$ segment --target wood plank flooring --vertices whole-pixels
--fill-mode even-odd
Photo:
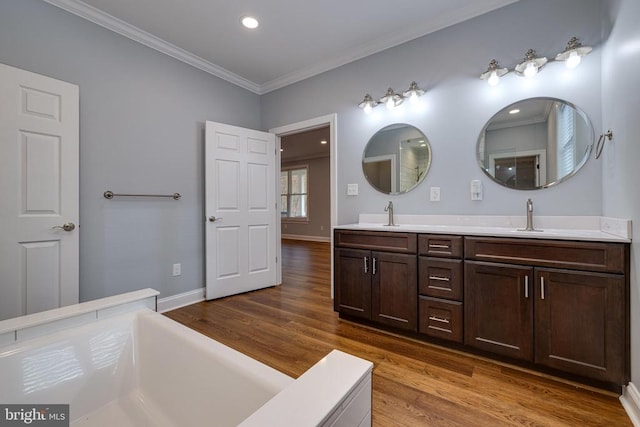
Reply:
[[[615,394],[594,389],[516,367],[372,329],[339,319],[333,308],[330,292],[330,244],[283,240],[283,284],[277,287],[192,305],[169,312],[167,316],[246,354],[292,377],[297,377],[335,348],[374,362],[373,381],[373,425],[378,426],[632,426]]]

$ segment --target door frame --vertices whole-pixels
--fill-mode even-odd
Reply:
[[[279,192],[279,180],[281,169],[281,156],[280,152],[281,144],[281,138],[285,136],[328,126],[329,130],[330,158],[330,207],[331,231],[337,224],[338,211],[337,192],[337,113],[326,115],[270,129],[267,131],[276,135],[276,173],[274,185]],[[276,283],[282,284],[282,270],[281,222],[279,219],[276,223],[276,250],[278,261],[276,268]],[[331,298],[334,294],[333,277],[333,251],[331,254]],[[333,247],[333,232],[330,233],[331,244]],[[280,197],[276,197],[278,206],[280,210]]]

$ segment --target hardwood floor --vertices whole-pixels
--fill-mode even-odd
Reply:
[[[192,305],[169,312],[167,316],[246,354],[294,378],[300,375],[330,351],[335,348],[374,362],[373,381],[373,425],[381,426],[632,426],[616,395],[505,364],[382,332],[340,319],[334,311],[330,291],[330,244],[283,240],[283,284],[277,287]]]

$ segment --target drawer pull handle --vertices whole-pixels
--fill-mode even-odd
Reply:
[[[524,295],[527,300],[529,297],[529,285],[528,280],[529,282],[529,277],[527,276],[525,276],[524,281]]]
[[[435,316],[430,316],[429,319],[430,320],[438,322],[443,323],[449,324],[450,322],[448,319],[442,318]]]
[[[450,292],[453,290],[450,288],[448,288],[436,286],[428,286],[429,289],[439,290],[442,291],[446,291]]]
[[[544,281],[544,277],[541,277],[540,285],[541,287],[541,300],[544,300],[545,298],[545,290]]]
[[[437,244],[429,244],[429,248],[438,249],[449,249],[450,246],[449,245]]]
[[[375,275],[376,273],[376,261],[377,261],[375,257],[372,257],[372,274]]]
[[[364,273],[368,273],[368,257],[364,257]]]
[[[451,278],[439,276],[429,276],[429,278],[430,280],[441,281],[449,282]]]

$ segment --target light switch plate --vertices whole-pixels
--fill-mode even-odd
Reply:
[[[351,196],[358,195],[358,184],[347,184],[347,195]]]
[[[470,184],[471,200],[477,201],[482,200],[483,200],[483,193],[482,182],[479,180],[472,180]]]
[[[440,187],[431,187],[430,190],[430,201],[431,201],[435,202],[440,201]]]

